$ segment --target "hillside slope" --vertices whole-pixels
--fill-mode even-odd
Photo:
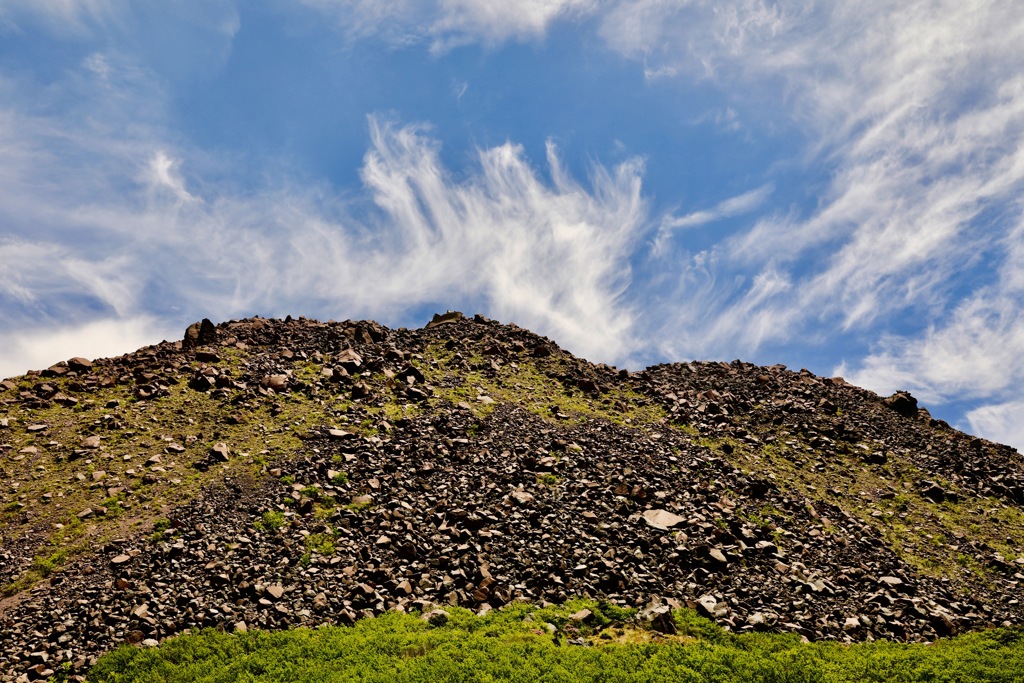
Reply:
[[[516,600],[561,602],[572,596],[601,597],[621,606],[688,605],[733,630],[795,631],[811,639],[930,639],[988,625],[1024,622],[1018,587],[1024,576],[1024,459],[1013,449],[971,437],[932,419],[905,393],[884,399],[838,380],[737,362],[672,364],[629,373],[575,358],[548,340],[511,325],[451,313],[420,330],[390,330],[375,323],[253,319],[193,325],[180,342],[165,342],[116,359],[76,359],[0,384],[0,473],[4,478],[0,515],[0,630],[0,680],[44,676],[66,662],[81,676],[97,655],[123,642],[149,642],[204,625],[232,630],[350,622],[367,615],[450,603],[485,611]]]

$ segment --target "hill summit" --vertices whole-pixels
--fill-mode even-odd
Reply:
[[[811,640],[929,640],[987,626],[1024,623],[1019,584],[1024,580],[1024,459],[1014,449],[963,434],[932,418],[907,392],[884,398],[839,379],[734,361],[667,364],[632,373],[578,359],[547,339],[515,326],[449,311],[419,330],[392,330],[373,322],[251,319],[190,325],[181,341],[164,342],[112,360],[75,358],[0,384],[0,586],[0,681],[45,679],[63,664],[80,680],[99,655],[124,642],[150,645],[185,631],[209,626],[228,631],[348,622],[392,610],[430,612],[452,604],[484,612],[517,601],[560,603],[581,596],[635,609],[656,628],[672,629],[666,613],[686,606],[734,631],[794,631]]]

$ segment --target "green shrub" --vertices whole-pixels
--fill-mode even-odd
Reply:
[[[539,485],[548,486],[554,486],[558,484],[558,479],[556,475],[549,473],[542,474],[537,474],[536,480]]]
[[[280,529],[285,524],[285,516],[281,511],[268,510],[263,513],[261,520],[263,527],[267,529],[274,530]]]
[[[321,555],[333,555],[335,551],[334,540],[334,534],[320,533],[322,534],[312,534],[306,537],[305,544],[310,551],[314,551]]]
[[[89,683],[220,682],[360,681],[390,683],[439,681],[464,682],[580,682],[801,683],[920,682],[1008,683],[1018,681],[1024,666],[1024,632],[1021,628],[986,631],[938,641],[930,645],[877,642],[846,646],[834,643],[803,643],[793,634],[730,634],[687,610],[676,614],[676,624],[689,630],[689,636],[624,644],[608,644],[586,647],[557,643],[543,626],[544,622],[567,625],[572,612],[584,607],[595,613],[594,629],[600,629],[600,621],[626,616],[614,606],[573,600],[565,605],[543,609],[517,603],[479,617],[464,609],[450,608],[447,624],[434,628],[410,614],[394,613],[357,622],[354,627],[330,627],[273,632],[253,631],[231,635],[211,630],[172,639],[155,649],[125,646],[101,658],[89,674]]]

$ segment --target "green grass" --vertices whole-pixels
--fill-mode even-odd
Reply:
[[[264,528],[275,530],[279,529],[285,524],[285,517],[283,513],[273,510],[268,510],[262,514],[261,522]]]
[[[335,550],[334,540],[335,536],[330,533],[319,533],[317,534],[312,534],[305,538],[305,545],[310,551],[314,551],[323,556],[329,556],[334,554]]]
[[[540,473],[536,475],[536,481],[538,485],[548,486],[552,487],[558,485],[558,478],[556,475],[549,473]]]
[[[590,418],[602,418],[619,425],[640,427],[668,421],[666,410],[629,388],[615,387],[599,398],[587,396],[580,390],[567,387],[552,377],[568,373],[570,369],[566,359],[555,356],[543,359],[521,359],[517,362],[506,362],[494,373],[486,373],[479,370],[464,370],[454,366],[454,353],[440,344],[430,344],[423,356],[433,363],[416,364],[434,387],[433,405],[439,400],[455,403],[466,402],[478,418],[485,418],[502,402],[514,403],[552,423],[579,424]],[[473,355],[467,361],[471,368],[484,367],[489,361],[482,355]],[[495,403],[483,403],[478,399],[482,395],[489,396]]]
[[[1020,629],[979,632],[926,645],[877,642],[845,646],[834,643],[803,644],[795,635],[731,634],[685,609],[675,614],[680,635],[662,636],[623,626],[615,610],[577,601],[562,607],[542,610],[519,604],[479,617],[463,609],[451,608],[448,623],[434,627],[410,614],[392,613],[345,627],[228,634],[210,630],[173,639],[153,649],[126,646],[101,658],[88,676],[89,683],[266,682],[368,682],[487,681],[614,682],[667,681],[732,683],[959,682],[1017,682],[1024,667],[1024,632]],[[584,606],[595,612],[589,626],[571,620],[568,615]],[[570,645],[566,638],[585,637],[590,646]],[[551,635],[548,624],[561,628],[558,643]]]
[[[40,579],[62,570],[72,556],[90,553],[113,538],[144,531],[172,505],[197,495],[201,488],[227,474],[250,479],[261,477],[266,463],[299,449],[307,429],[331,422],[333,418],[321,404],[298,392],[276,396],[277,409],[273,410],[268,402],[236,402],[238,391],[226,400],[190,390],[183,380],[169,386],[167,395],[147,400],[136,400],[133,384],[121,384],[87,393],[73,392],[68,378],[26,379],[20,382],[29,389],[44,381],[81,401],[73,407],[28,408],[18,403],[5,405],[0,415],[10,419],[10,427],[4,430],[4,440],[20,448],[33,445],[39,452],[4,464],[10,486],[4,489],[8,498],[0,514],[0,546],[47,528],[32,565],[0,587],[0,594],[11,595],[32,586]],[[102,506],[106,513],[92,515],[81,526],[73,552],[58,554],[68,541],[55,526],[87,507],[97,511]],[[233,454],[230,461],[202,471],[192,466],[218,441],[229,443]],[[221,349],[221,368],[240,376],[250,356],[233,349]],[[102,436],[101,448],[77,458],[68,457],[90,433]],[[185,445],[186,453],[169,453],[164,450],[170,441]],[[38,434],[28,433],[26,426],[35,423],[47,423],[48,429]],[[302,379],[320,368],[307,364],[297,368]],[[164,458],[157,468],[145,464],[152,454]],[[163,530],[153,530],[155,542],[163,537]],[[107,487],[124,489],[109,496]],[[232,415],[240,417],[237,424],[225,419]],[[98,470],[106,473],[97,479],[92,478]],[[47,493],[49,503],[37,503]],[[22,515],[23,508],[32,514]]]
[[[923,472],[903,457],[893,454],[886,466],[866,465],[860,458],[837,447],[825,452],[807,449],[802,444],[792,447],[778,441],[754,447],[730,438],[699,438],[696,444],[720,453],[735,466],[749,473],[772,472],[780,488],[806,498],[837,506],[875,529],[898,556],[923,574],[937,578],[954,577],[964,581],[966,586],[988,586],[997,574],[964,552],[954,540],[958,534],[984,544],[1008,558],[1016,558],[1017,544],[1007,540],[1024,536],[1024,515],[1019,508],[1005,504],[994,498],[983,498],[961,490],[959,502],[936,503],[913,492],[915,482],[934,476]],[[747,521],[759,525],[775,516],[744,514]],[[772,436],[788,436],[768,429],[759,434],[762,440]],[[721,448],[727,444],[732,447],[728,453]],[[815,463],[825,463],[815,469]]]

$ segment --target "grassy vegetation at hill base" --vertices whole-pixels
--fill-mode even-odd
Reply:
[[[972,633],[926,645],[880,642],[845,645],[834,643],[803,643],[794,635],[728,633],[692,612],[681,610],[674,613],[680,634],[665,639],[610,623],[608,607],[576,601],[560,607],[544,609],[518,604],[480,617],[454,607],[446,625],[434,627],[412,615],[395,613],[358,622],[355,626],[228,634],[212,631],[178,637],[152,649],[126,646],[101,658],[88,676],[89,683],[368,682],[485,682],[489,681],[600,682],[828,683],[853,682],[1020,682],[1024,664],[1024,630],[1017,628]],[[591,628],[571,622],[567,616],[584,606],[596,613]],[[594,646],[569,645],[565,640],[577,626]],[[553,623],[566,633],[558,646],[546,626]]]

